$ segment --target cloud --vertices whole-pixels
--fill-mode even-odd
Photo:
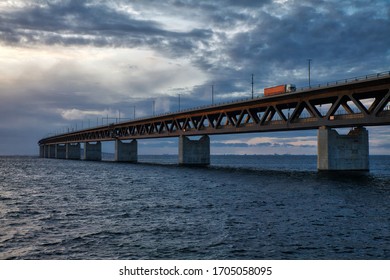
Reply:
[[[127,9],[120,9],[121,5],[103,1],[81,1],[69,0],[67,1],[52,1],[45,4],[32,2],[20,9],[11,9],[0,14],[0,19],[3,24],[0,27],[0,32],[3,43],[11,45],[20,45],[24,46],[33,44],[42,45],[83,46],[108,47],[121,47],[132,48],[145,46],[174,54],[187,53],[197,45],[196,41],[208,39],[212,33],[206,29],[192,29],[187,32],[176,32],[165,29],[162,24],[154,20],[139,18],[136,13],[129,13]],[[117,3],[127,3],[121,1]]]
[[[267,85],[289,77],[302,82],[306,79],[307,58],[313,58],[313,80],[323,81],[340,74],[339,70],[361,73],[372,70],[384,70],[387,64],[377,57],[389,59],[390,54],[388,49],[389,39],[382,35],[390,32],[389,16],[386,7],[386,1],[378,1],[371,6],[359,1],[344,1],[322,0],[315,3],[311,1],[184,1],[154,1],[129,3],[125,1],[110,2],[104,1],[69,1],[29,2],[19,9],[13,8],[0,13],[0,32],[3,43],[24,46],[33,44],[44,45],[115,47],[129,48],[144,47],[152,49],[171,57],[184,57],[203,70],[209,72],[214,80],[216,74],[221,74],[228,87],[237,88],[237,83],[229,83],[229,77],[254,73],[263,84]]]
[[[257,137],[237,139],[232,140],[212,141],[212,145],[220,147],[299,147],[310,148],[317,147],[317,141],[316,137],[307,136],[305,137],[292,137],[288,138],[278,137]]]
[[[117,116],[120,112],[114,112],[111,110],[107,110],[107,109],[102,111],[92,110],[81,110],[73,108],[74,109],[60,109],[60,113],[62,117],[66,120],[77,120],[84,119],[90,117],[109,115],[111,116],[116,114]]]
[[[366,1],[306,0],[293,0],[235,1],[231,0],[201,1],[188,0],[150,1],[55,0],[49,1],[15,0],[0,2],[0,129],[9,132],[10,120],[15,129],[25,130],[37,140],[44,133],[60,130],[72,123],[86,121],[75,118],[93,118],[97,113],[120,115],[132,119],[135,109],[137,117],[152,115],[152,101],[157,114],[178,110],[178,94],[181,94],[181,109],[211,104],[211,85],[213,85],[215,103],[251,96],[251,74],[254,74],[255,96],[260,95],[264,87],[290,82],[302,86],[307,85],[307,59],[312,59],[311,78],[313,84],[389,70],[390,54],[390,14],[387,0],[378,0],[368,5]],[[214,143],[221,148],[229,146],[240,151],[281,147],[298,151],[314,148],[314,140],[295,138],[290,141],[278,135],[266,140],[234,136],[243,141]],[[380,145],[377,136],[372,135],[373,145]],[[306,132],[293,132],[294,137]]]

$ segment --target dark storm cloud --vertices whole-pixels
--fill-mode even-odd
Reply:
[[[295,83],[305,85],[306,79],[307,59],[312,58],[312,79],[316,82],[330,81],[355,75],[387,70],[390,58],[390,33],[389,4],[385,1],[346,1],[324,0],[315,1],[295,0],[275,2],[270,0],[258,1],[244,0],[194,1],[190,0],[152,1],[83,1],[70,0],[66,1],[40,1],[44,6],[28,5],[24,8],[0,12],[0,39],[4,44],[19,45],[37,44],[60,45],[88,45],[104,47],[147,47],[174,58],[182,57],[190,59],[193,64],[209,74],[210,80],[220,88],[222,93],[231,92],[247,91],[250,74],[254,73],[258,88],[273,84],[286,82],[286,78]],[[194,22],[194,26],[188,26],[188,31],[173,31],[164,25],[164,20],[152,15],[164,15],[166,19],[189,19]],[[141,16],[136,16],[117,8],[122,4],[130,4]]]
[[[232,0],[198,1],[191,0],[111,1],[94,0],[84,1],[71,0],[61,1],[26,1],[26,5],[0,10],[0,45],[19,46],[90,46],[105,48],[152,49],[162,56],[177,61],[181,58],[189,61],[209,78],[204,84],[185,90],[181,100],[182,109],[210,104],[211,85],[214,85],[216,103],[250,96],[252,72],[254,75],[256,96],[266,86],[290,82],[302,86],[307,85],[307,59],[312,58],[312,82],[317,83],[342,79],[364,74],[390,70],[390,6],[388,1],[339,0],[239,1]],[[77,63],[71,66],[61,64],[28,81],[16,80],[12,87],[3,86],[0,90],[10,96],[0,96],[0,104],[6,104],[0,111],[2,134],[8,131],[5,127],[12,122],[15,127],[28,129],[35,132],[42,127],[39,123],[47,123],[64,125],[64,120],[56,109],[104,110],[112,107],[113,111],[117,110],[121,100],[106,100],[101,93],[115,90],[108,85],[96,83],[93,71],[83,71]],[[144,79],[140,77],[125,82],[127,87],[150,96],[160,96],[158,84],[172,76],[174,72],[165,71]],[[177,96],[173,93],[163,110],[177,110]],[[137,103],[128,96],[121,112]],[[249,148],[247,144],[222,144],[221,147]],[[122,9],[124,5],[131,5],[134,13]],[[277,143],[261,143],[260,145],[276,147]],[[145,106],[151,111],[151,100]],[[137,104],[137,115],[143,108]],[[137,70],[137,66],[127,66],[131,70]],[[77,85],[67,81],[78,81]]]
[[[54,4],[49,4],[45,7],[31,7],[6,13],[0,16],[3,23],[2,28],[4,33],[12,33],[11,36],[23,38],[26,34],[31,33],[30,40],[33,41],[45,40],[50,34],[66,36],[67,35],[94,35],[98,36],[113,35],[119,35],[128,32],[135,34],[156,34],[159,30],[157,24],[151,21],[146,21],[134,20],[123,14],[115,12],[102,6],[91,7],[87,7],[85,1],[73,1],[58,2]]]
[[[155,49],[170,56],[190,58],[195,65],[212,74],[220,73],[229,79],[238,73],[254,73],[264,81],[274,80],[277,75],[285,79],[285,72],[306,68],[307,58],[313,59],[314,72],[317,71],[317,79],[331,79],[332,74],[354,68],[356,73],[385,70],[390,54],[390,37],[384,34],[390,34],[389,5],[384,1],[344,1],[323,0],[317,1],[288,1],[281,5],[270,0],[260,1],[235,1],[231,0],[209,1],[137,1],[129,3],[140,13],[161,14],[174,20],[176,16],[191,19],[203,28],[194,26],[187,31],[172,31],[163,26],[162,22],[154,18],[140,19],[131,14],[115,9],[115,5],[123,4],[127,1],[81,1],[69,0],[52,2],[42,7],[32,6],[0,13],[0,30],[2,43],[13,44],[49,44],[130,47],[144,46]],[[301,80],[306,77],[296,77]]]
[[[210,32],[206,30],[195,29],[187,33],[174,32],[166,30],[157,22],[152,20],[144,20],[132,18],[129,14],[117,10],[100,2],[68,0],[70,1],[49,2],[47,6],[41,7],[36,6],[0,13],[0,20],[2,24],[0,28],[1,39],[4,43],[13,44],[28,44],[35,43],[39,44],[82,45],[126,47],[149,46],[164,49],[170,46],[177,51],[183,49],[190,50],[194,47],[192,41],[210,37]]]
[[[317,65],[317,70],[321,67],[329,77],[329,68],[338,69],[358,67],[363,71],[373,71],[369,68],[375,69],[382,58],[389,60],[389,47],[390,39],[383,34],[390,34],[390,24],[388,14],[378,15],[382,12],[377,8],[360,7],[353,1],[347,7],[338,2],[326,1],[316,1],[314,5],[307,1],[297,1],[290,5],[286,15],[279,17],[267,11],[260,11],[254,29],[249,32],[244,32],[237,34],[231,44],[226,48],[230,58],[244,68],[259,72],[264,76],[271,72],[274,76],[278,71],[294,70],[306,65],[306,60],[311,57]],[[386,63],[382,63],[381,67],[386,67]]]

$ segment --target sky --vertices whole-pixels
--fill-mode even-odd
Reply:
[[[302,87],[308,85],[308,59],[310,59],[311,84],[315,84],[390,70],[390,0],[384,0],[257,0],[216,0],[212,1],[192,0],[109,1],[95,0],[0,0],[0,155],[38,155],[38,140],[51,135],[94,126],[113,121],[144,117],[178,110],[182,109],[211,104],[213,86],[215,103],[251,97],[251,79],[253,73],[255,96],[261,95],[265,87],[281,84],[292,83]],[[317,130],[271,133],[258,133],[238,135],[211,136],[211,154],[317,154]],[[390,154],[390,127],[375,127],[370,129],[370,154]],[[177,153],[177,139],[139,140],[139,153],[151,154]],[[112,150],[111,144],[106,143],[105,149]]]

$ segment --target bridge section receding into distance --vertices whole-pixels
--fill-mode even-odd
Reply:
[[[137,162],[137,139],[172,137],[179,137],[179,164],[210,164],[210,142],[209,135],[298,130],[318,129],[318,170],[368,170],[368,133],[364,126],[381,126],[390,124],[390,71],[377,74],[354,78],[302,89],[295,92],[208,106],[129,121],[109,124],[48,137],[39,141],[40,157],[76,159],[80,159],[80,143],[84,143],[84,160],[101,160],[101,141],[115,141],[115,160],[120,161]],[[354,128],[346,135],[339,135],[334,128],[350,127]],[[198,140],[190,140],[188,136],[203,136]],[[132,140],[128,144],[125,140]]]

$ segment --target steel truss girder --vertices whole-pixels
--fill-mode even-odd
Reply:
[[[335,127],[390,125],[390,77],[374,80],[325,88],[308,90],[300,92],[250,100],[217,106],[212,106],[196,110],[182,112],[127,122],[98,127],[60,135],[40,140],[39,144],[105,141],[133,139],[171,137],[183,135],[224,134],[275,131],[314,129],[322,126]]]

